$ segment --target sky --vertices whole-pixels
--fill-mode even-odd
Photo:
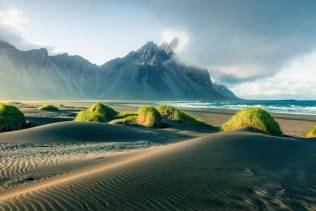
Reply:
[[[138,49],[148,41],[153,41],[158,44],[177,38],[181,41],[176,53],[179,60],[187,64],[206,68],[210,71],[212,80],[225,85],[234,91],[237,96],[249,99],[316,99],[316,1],[310,0],[267,0],[263,1],[245,0],[119,0],[112,1],[102,0],[27,0],[14,0],[6,1],[0,0],[0,39],[6,41],[23,50],[43,47],[47,48],[52,55],[65,52],[82,56],[92,62],[100,65],[113,58],[122,57],[132,50]]]

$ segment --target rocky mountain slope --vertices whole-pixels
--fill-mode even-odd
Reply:
[[[5,42],[0,42],[0,98],[46,99],[89,99],[95,98],[106,99],[155,100],[200,100],[223,99],[232,99],[237,97],[225,87],[212,83],[208,70],[187,66],[177,61],[174,57],[173,48],[176,44],[176,42],[159,46],[150,41],[137,51],[132,51],[125,57],[112,60],[100,66],[93,64],[79,56],[72,56],[65,54],[50,56],[46,49],[40,49],[25,51],[18,50],[13,46]]]

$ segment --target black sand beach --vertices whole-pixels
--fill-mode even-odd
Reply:
[[[30,122],[29,128],[0,134],[1,151],[0,210],[7,210],[211,210],[242,209],[251,210],[315,210],[316,184],[314,163],[316,158],[316,143],[314,138],[302,138],[300,132],[313,123],[315,117],[310,117],[273,114],[279,122],[286,136],[279,137],[243,130],[228,132],[218,132],[211,127],[205,128],[182,126],[177,124],[161,129],[148,129],[140,127],[97,123],[82,123],[70,121],[76,112],[87,105],[70,103],[71,107],[64,106],[59,112],[38,111],[35,105],[18,105],[25,114]],[[187,112],[200,117],[216,127],[232,115],[231,111],[191,110]],[[121,111],[136,111],[135,105],[111,103],[113,107]]]

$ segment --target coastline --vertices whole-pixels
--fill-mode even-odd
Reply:
[[[303,134],[309,129],[316,124],[316,115],[287,114],[285,113],[276,113],[270,112],[273,117],[278,121],[283,131],[287,135],[292,136],[303,137]],[[219,109],[209,108],[192,108],[178,107],[182,110],[202,119],[208,123],[214,126],[219,126],[231,118],[231,116],[235,114],[238,110]],[[139,106],[145,104],[139,103],[134,103],[126,104],[109,102],[109,104],[115,108],[132,112],[137,110]]]
[[[270,112],[273,117],[278,121],[285,135],[291,136],[302,137],[304,133],[316,124],[316,114],[314,115],[293,114],[287,113],[278,113]],[[233,110],[218,108],[195,108],[179,107],[180,109],[193,115],[197,117],[214,126],[219,126],[225,122],[234,114],[239,110]],[[21,107],[26,113],[27,116],[34,115],[34,108],[42,104],[50,103],[58,105],[62,105],[74,109],[74,113],[80,109],[87,107],[98,100],[78,101],[80,100],[68,101],[51,101],[18,101],[23,104],[17,106]],[[156,101],[131,101],[114,100],[110,101],[99,101],[105,103],[120,111],[129,112],[136,112],[139,107],[143,105],[156,105],[159,103]],[[66,120],[71,120],[71,117]],[[30,115],[28,114],[30,111]]]

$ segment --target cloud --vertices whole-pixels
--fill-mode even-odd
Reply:
[[[49,54],[59,54],[67,51],[66,49],[62,49],[56,48],[52,46],[41,42],[28,40],[23,35],[24,31],[27,26],[29,22],[29,18],[21,11],[13,7],[3,7],[1,4],[2,8],[0,6],[0,40],[5,41],[13,45],[18,48],[23,50],[27,50],[37,48],[47,48]]]
[[[19,10],[15,9],[7,9],[9,10],[4,10],[0,11],[0,21],[1,25],[3,25],[11,27],[18,29],[21,29],[24,24],[28,23],[28,18],[23,15]]]
[[[189,0],[163,0],[159,1],[149,1],[143,4],[154,14],[155,14],[164,25],[175,29],[180,28],[185,31],[190,35],[190,40],[181,56],[182,60],[211,69],[218,81],[231,84],[241,83],[264,77],[269,77],[278,73],[287,63],[303,54],[310,52],[316,47],[316,1],[298,1],[294,0],[282,1],[267,0],[265,1],[241,0],[237,2],[234,0],[199,0],[195,1]]]
[[[28,23],[28,19],[18,10],[13,8],[6,9],[0,8],[0,39],[18,45],[24,45],[25,41],[21,35],[23,30],[24,25]]]
[[[256,99],[260,99],[264,98],[269,99],[316,99],[316,85],[315,81],[316,77],[316,49],[312,53],[302,56],[292,61],[273,76],[262,79],[258,79],[253,81],[240,84],[233,87],[233,91],[239,94],[240,97]]]
[[[161,38],[162,42],[170,43],[175,39],[177,39],[177,45],[175,49],[173,50],[177,53],[180,54],[183,49],[185,48],[188,43],[190,39],[189,35],[186,31],[171,29],[164,29],[161,33]]]

